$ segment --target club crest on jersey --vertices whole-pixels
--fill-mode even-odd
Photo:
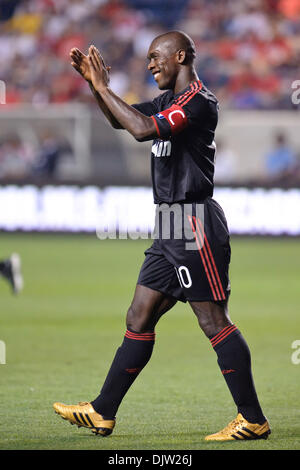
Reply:
[[[160,119],[164,119],[165,118],[161,113],[157,113],[156,116],[157,117]]]
[[[155,140],[152,146],[152,153],[154,156],[155,157],[166,157],[171,155],[171,141]]]

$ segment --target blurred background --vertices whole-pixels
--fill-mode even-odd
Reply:
[[[0,276],[0,340],[6,344],[6,365],[0,365],[0,449],[99,449],[99,442],[80,430],[71,432],[52,413],[52,402],[76,403],[96,396],[124,332],[124,313],[131,301],[138,272],[151,241],[147,237],[153,227],[154,213],[150,173],[151,142],[139,144],[126,132],[112,129],[99,111],[87,85],[70,65],[69,52],[74,45],[87,53],[89,44],[96,44],[111,67],[111,88],[130,104],[153,98],[160,93],[147,69],[146,51],[154,36],[171,29],[181,29],[193,37],[197,48],[196,68],[200,78],[216,95],[221,103],[216,139],[217,149],[215,198],[224,208],[232,238],[230,318],[245,335],[251,351],[258,396],[272,427],[271,440],[239,443],[243,449],[300,449],[299,364],[291,359],[299,340],[300,204],[300,0],[0,0],[0,260],[14,252],[21,256],[25,287],[19,298],[7,294],[11,286]],[[201,437],[222,428],[232,419],[236,411],[216,365],[215,354],[200,331],[188,305],[178,304],[159,322],[154,357],[122,404],[116,432],[110,439],[101,441],[101,449],[208,449]],[[235,443],[227,444],[226,449],[236,449]],[[121,238],[144,238],[136,241]]]
[[[112,204],[112,195],[136,198],[136,187],[151,207],[150,143],[139,144],[126,132],[112,129],[98,110],[87,84],[70,66],[69,50],[75,46],[86,52],[90,44],[96,44],[111,67],[111,88],[130,104],[152,99],[160,93],[151,74],[147,70],[147,50],[154,36],[171,29],[180,29],[192,36],[197,48],[196,69],[201,79],[216,95],[220,102],[220,119],[217,131],[216,196],[230,213],[233,233],[283,233],[300,234],[300,220],[291,219],[285,214],[286,222],[275,229],[266,224],[266,213],[274,220],[274,207],[288,202],[299,208],[300,158],[299,109],[297,90],[300,86],[300,0],[247,0],[240,2],[232,0],[122,0],[1,0],[0,5],[0,164],[0,205],[12,208],[9,213],[1,211],[0,229],[17,229],[90,230],[107,200]],[[70,219],[68,224],[63,224],[64,215],[54,216],[62,206],[66,208]],[[84,224],[74,221],[84,217],[90,221]],[[249,223],[249,215],[257,213],[255,221]]]

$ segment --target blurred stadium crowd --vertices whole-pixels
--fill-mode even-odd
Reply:
[[[224,108],[238,110],[287,110],[296,109],[291,100],[291,83],[300,77],[300,0],[246,0],[241,2],[234,0],[20,0],[0,0],[0,62],[1,78],[6,84],[6,104],[30,103],[37,106],[52,103],[91,102],[92,98],[88,87],[70,66],[69,55],[70,48],[75,46],[86,52],[89,44],[95,44],[101,51],[107,63],[111,68],[111,88],[131,104],[157,95],[157,88],[152,76],[147,71],[146,55],[149,44],[156,35],[171,29],[178,29],[188,32],[194,39],[197,49],[196,69],[203,82],[213,90]],[[11,147],[17,142],[5,143]]]
[[[293,107],[290,97],[291,83],[300,73],[300,0],[246,0],[241,2],[233,0],[105,0],[2,0],[0,4],[0,57],[1,79],[7,83],[7,103],[29,102],[34,103],[78,101],[87,99],[87,89],[70,67],[68,56],[71,46],[77,46],[85,52],[89,44],[95,43],[112,69],[111,77],[112,87],[126,99],[136,101],[153,96],[155,83],[146,69],[146,54],[149,43],[156,34],[174,28],[188,31],[195,41],[198,53],[196,67],[200,77],[216,93],[223,105],[235,109],[289,109]]]

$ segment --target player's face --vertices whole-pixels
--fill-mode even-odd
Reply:
[[[163,90],[170,89],[174,88],[178,71],[178,64],[176,58],[176,52],[172,52],[172,46],[167,42],[160,42],[154,40],[149,49],[147,57],[149,61],[148,70],[152,73],[157,84],[159,89]]]

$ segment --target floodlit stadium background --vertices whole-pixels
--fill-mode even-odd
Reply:
[[[98,111],[87,85],[69,64],[69,49],[75,45],[86,52],[89,44],[95,43],[112,69],[110,86],[129,103],[152,98],[160,93],[147,69],[146,50],[153,36],[170,29],[183,29],[195,39],[198,54],[196,66],[199,76],[220,100],[220,119],[216,134],[217,154],[215,197],[224,208],[231,233],[232,237],[230,317],[245,336],[251,350],[254,377],[259,397],[273,430],[269,440],[226,443],[228,449],[300,449],[299,371],[300,365],[299,313],[300,229],[300,134],[299,130],[300,72],[300,0],[84,0],[0,0],[0,259],[14,252],[20,253],[25,286],[19,297],[10,296],[10,285],[0,278],[0,449],[91,449],[95,450],[178,449],[208,449],[204,436],[220,429],[233,419],[236,411],[216,362],[210,343],[201,332],[189,306],[179,303],[159,322],[154,356],[122,403],[113,435],[101,441],[84,429],[75,429],[55,415],[52,409],[52,402],[76,403],[96,396],[124,334],[126,311],[132,300],[139,269],[143,262],[154,220],[150,173],[150,143],[137,143],[127,132],[113,130]],[[209,449],[224,449],[224,443],[209,444]],[[1,356],[1,345],[6,347],[5,365]],[[99,240],[106,228],[109,240]]]
[[[299,129],[300,67],[300,0],[252,0],[241,2],[226,0],[212,2],[205,0],[109,0],[2,0],[0,7],[0,68],[1,72],[0,143],[0,230],[72,231],[93,232],[110,209],[114,207],[115,224],[123,229],[124,207],[130,207],[130,221],[141,233],[153,225],[150,183],[150,143],[139,144],[125,131],[114,131],[98,111],[87,85],[71,67],[68,54],[71,47],[76,46],[85,51],[92,42],[97,46],[111,68],[111,88],[129,103],[150,99],[159,93],[152,77],[146,69],[146,55],[149,44],[156,35],[170,29],[184,30],[192,36],[197,46],[196,69],[200,77],[220,100],[220,120],[216,136],[217,151],[215,196],[225,209],[232,234],[249,234],[300,235],[299,187],[300,183],[300,136]],[[141,216],[141,193],[149,217]]]

